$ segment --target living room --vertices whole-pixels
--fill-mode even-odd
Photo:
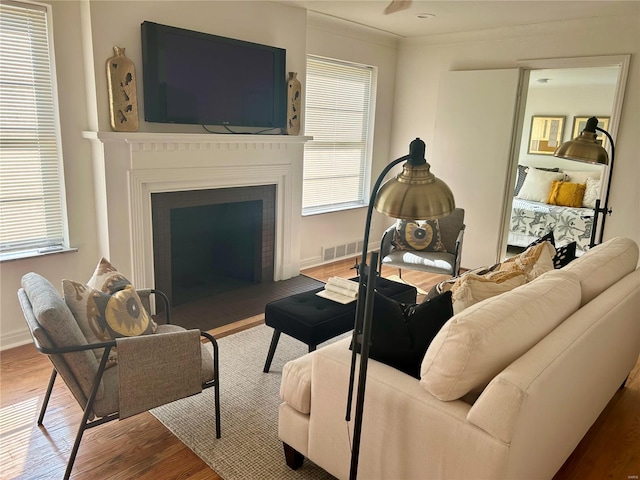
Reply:
[[[418,136],[427,142],[427,157],[436,176],[446,168],[429,158],[429,146],[435,143],[438,95],[442,73],[452,70],[484,70],[514,68],[523,60],[631,54],[631,60],[616,141],[616,165],[611,196],[614,213],[607,219],[605,238],[624,236],[640,243],[639,192],[640,166],[638,162],[640,119],[640,70],[638,66],[638,2],[625,2],[635,5],[635,14],[499,28],[482,31],[403,38],[318,14],[283,2],[190,2],[176,1],[154,2],[52,1],[61,129],[70,245],[74,251],[3,262],[0,271],[0,343],[3,350],[31,341],[15,294],[23,274],[34,270],[58,286],[62,279],[88,279],[99,257],[108,257],[128,276],[135,270],[128,251],[129,233],[113,226],[119,213],[108,204],[103,184],[104,160],[101,143],[88,140],[83,132],[110,132],[105,62],[115,46],[124,47],[141,74],[140,24],[146,20],[287,48],[287,71],[295,71],[304,80],[306,53],[376,66],[377,70],[375,127],[373,139],[372,178],[391,160],[406,154],[409,142]],[[362,208],[306,217],[292,211],[287,225],[293,225],[295,233],[289,245],[281,247],[293,257],[282,271],[282,279],[298,270],[322,263],[321,248],[361,240],[366,210]],[[139,133],[202,133],[201,129],[175,125],[161,126],[141,121]],[[375,215],[372,227],[372,249],[392,220]],[[454,188],[460,203],[471,195]],[[496,121],[487,111],[486,122]],[[463,268],[478,266],[463,261]]]
[[[392,159],[406,154],[409,142],[418,136],[427,143],[427,158],[432,164],[434,173],[441,176],[445,165],[439,165],[429,157],[434,140],[440,74],[449,70],[514,68],[520,60],[631,54],[631,61],[616,143],[617,162],[610,199],[615,211],[607,221],[606,237],[625,236],[638,240],[640,228],[637,212],[640,201],[635,186],[640,174],[637,160],[637,113],[639,81],[635,55],[638,49],[636,18],[632,16],[591,18],[579,21],[547,23],[543,26],[525,26],[454,35],[439,35],[402,39],[277,2],[258,2],[250,7],[246,2],[198,2],[194,4],[167,2],[152,5],[148,2],[53,2],[53,13],[65,179],[70,245],[78,251],[2,263],[1,273],[2,303],[0,314],[3,348],[29,341],[28,334],[14,293],[21,277],[27,271],[37,271],[57,284],[63,278],[86,278],[101,255],[108,257],[128,275],[132,268],[115,246],[130,242],[120,230],[110,232],[105,214],[107,208],[99,173],[103,163],[99,147],[83,137],[83,132],[110,132],[104,61],[111,56],[113,46],[123,46],[141,74],[140,24],[146,20],[279,46],[287,49],[287,71],[299,71],[299,77],[304,79],[306,53],[374,65],[378,71],[373,147],[372,176]],[[361,239],[365,209],[353,209],[333,213],[291,218],[300,233],[299,240],[287,247],[295,253],[299,247],[296,263],[302,268],[321,263],[322,247],[349,243]],[[194,127],[157,125],[140,121],[140,132],[201,132]],[[391,221],[381,216],[373,216],[371,248]],[[461,205],[466,194],[451,184]],[[66,26],[72,24],[83,27],[70,33]],[[464,261],[463,268],[476,266]]]

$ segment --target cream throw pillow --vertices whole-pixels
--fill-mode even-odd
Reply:
[[[526,283],[526,275],[524,271],[516,270],[511,271],[499,271],[491,272],[485,275],[472,274],[466,274],[462,278],[452,286],[452,298],[454,315],[469,307],[481,301],[511,290]]]
[[[561,181],[565,179],[565,174],[560,172],[548,172],[530,167],[525,180],[517,198],[545,203],[548,197],[551,187],[551,185],[554,180]]]
[[[595,208],[595,203],[598,198],[600,198],[600,180],[593,178],[586,178],[586,187],[582,203],[583,208]]]
[[[600,179],[601,174],[600,170],[575,171],[573,170],[562,170],[568,178],[567,182],[568,181],[572,183],[586,183],[587,178],[597,179],[596,180]]]
[[[554,270],[529,283],[503,295],[499,295],[472,306],[451,318],[441,329],[428,348],[422,363],[420,385],[441,401],[457,400],[470,392],[482,390],[501,371],[525,353],[579,308],[581,297],[580,282],[574,274],[560,270]]]

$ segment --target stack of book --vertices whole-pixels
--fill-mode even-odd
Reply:
[[[359,284],[354,281],[338,277],[330,277],[327,282],[323,290],[316,293],[319,296],[343,304],[347,304],[357,300]]]

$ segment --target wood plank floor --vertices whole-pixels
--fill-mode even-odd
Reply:
[[[43,427],[38,428],[35,423],[51,370],[51,365],[46,357],[36,352],[31,344],[5,351],[0,353],[0,479],[62,478],[82,412],[62,381],[56,384]],[[148,412],[125,420],[112,422],[85,432],[72,475],[76,479],[110,478],[115,479],[221,479],[214,472]],[[618,391],[585,437],[554,478],[558,480],[610,479],[637,480],[640,473],[640,361],[631,373],[625,389]],[[323,281],[333,275],[348,278],[354,276],[352,259],[307,270],[305,274]],[[402,278],[427,291],[435,283],[445,277],[405,271]],[[217,338],[257,325],[263,321],[260,315],[211,331]],[[384,277],[398,272],[384,269]]]

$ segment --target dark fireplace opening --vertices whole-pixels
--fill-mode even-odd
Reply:
[[[174,208],[170,210],[172,285],[172,301],[175,306],[205,297],[219,294],[262,281],[261,260],[262,216],[262,200],[228,203],[179,208]]]
[[[273,282],[274,269],[275,221],[275,185],[256,186],[155,193],[151,194],[155,288],[166,293],[173,307],[207,298],[215,298],[219,305],[228,293],[263,282]]]

